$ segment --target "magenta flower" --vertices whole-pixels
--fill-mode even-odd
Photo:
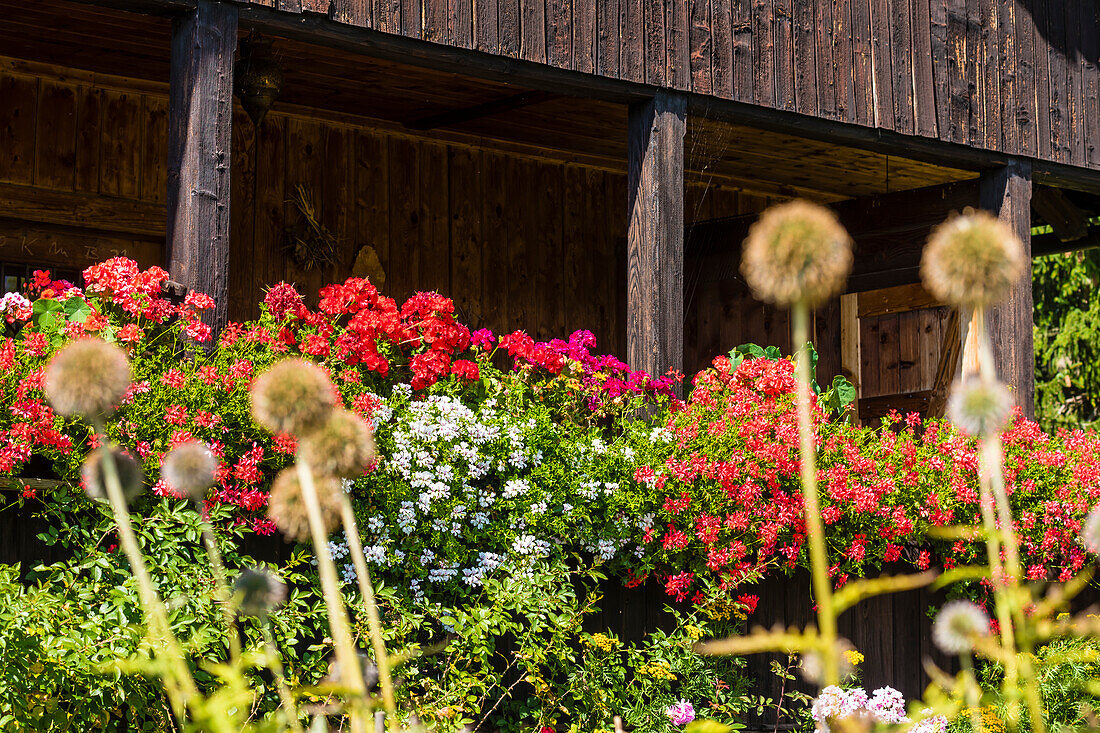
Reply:
[[[681,699],[675,704],[666,708],[666,714],[674,725],[685,725],[691,722],[695,719],[695,712],[691,703]]]

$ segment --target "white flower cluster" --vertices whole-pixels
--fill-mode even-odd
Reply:
[[[5,316],[14,313],[17,309],[29,307],[31,304],[29,300],[21,294],[17,292],[9,292],[4,294],[0,301],[0,316]]]
[[[866,713],[875,723],[891,725],[907,724],[912,722],[906,713],[905,699],[901,692],[888,686],[874,690],[870,697],[863,688],[841,689],[833,684],[822,689],[811,708],[812,718],[825,733],[829,732],[828,719],[843,719]],[[924,716],[909,728],[911,733],[945,733],[947,725],[946,717],[931,715],[927,709]]]

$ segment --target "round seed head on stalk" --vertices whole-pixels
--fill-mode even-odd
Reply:
[[[813,684],[820,685],[824,682],[825,674],[825,664],[823,655],[819,650],[813,649],[802,653],[801,658],[801,673],[804,679]],[[839,676],[842,679],[854,673],[855,667],[852,662],[853,655],[849,653],[856,651],[854,645],[846,639],[842,638],[836,641],[836,652]]]
[[[311,528],[296,469],[292,467],[280,471],[273,483],[269,498],[268,515],[286,538],[307,543],[312,537]],[[314,482],[326,534],[331,532],[340,522],[341,516],[342,486],[337,479],[327,476],[314,476]]]
[[[990,632],[990,619],[982,608],[973,602],[959,599],[948,602],[940,611],[933,623],[932,630],[933,641],[945,653],[958,655],[972,651],[976,638],[987,636]]]
[[[242,571],[233,584],[233,597],[236,602],[239,615],[265,618],[276,608],[283,604],[287,597],[287,587],[284,581],[273,573],[263,568],[249,568]]]
[[[933,295],[952,305],[974,309],[992,305],[1003,299],[1023,272],[1025,264],[1022,244],[1010,228],[990,213],[967,208],[962,215],[951,217],[933,230],[922,256],[921,273],[925,285]]]
[[[204,499],[206,490],[214,484],[218,462],[206,444],[198,441],[188,441],[172,449],[164,458],[162,464],[162,477],[170,487],[193,501],[199,502]]]
[[[1094,554],[1100,555],[1100,505],[1096,505],[1088,514],[1082,525],[1080,538],[1083,546],[1090,552]]]
[[[374,662],[366,652],[359,650],[357,654],[366,691],[371,692],[377,688],[379,677],[378,669]],[[327,676],[325,682],[332,685],[350,686],[349,682],[342,679],[339,662],[335,658],[330,662]]]
[[[362,418],[349,410],[339,409],[331,412],[326,420],[320,427],[304,436],[300,445],[301,455],[311,467],[324,474],[345,478],[356,478],[375,458],[375,447],[370,428]]]
[[[131,502],[143,493],[145,486],[145,478],[139,463],[127,452],[114,447],[110,448],[104,446],[96,449],[90,453],[83,464],[81,473],[85,491],[90,498],[105,501],[109,499],[106,487],[104,468],[104,462],[108,454],[113,457],[122,491],[127,502]]]
[[[55,411],[64,416],[81,416],[97,423],[112,414],[131,383],[130,363],[123,349],[99,339],[90,337],[76,340],[60,350],[47,365],[44,376],[44,390]]]
[[[277,363],[256,378],[251,386],[252,410],[255,420],[274,433],[288,433],[300,435],[315,429],[323,423],[335,406],[336,400],[333,385],[327,373],[318,365],[301,358],[288,358]]]
[[[1014,403],[1012,394],[1008,387],[999,381],[986,379],[977,375],[972,375],[954,385],[948,400],[947,413],[952,422],[966,433],[976,437],[987,437],[1001,430],[1008,421]]]
[[[804,201],[797,200],[767,209],[752,226],[744,245],[741,268],[751,289],[759,299],[785,306],[801,302],[810,307],[818,305],[841,290],[852,265],[852,242],[847,232],[833,213],[824,207]]]

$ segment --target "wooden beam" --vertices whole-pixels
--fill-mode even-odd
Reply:
[[[1088,231],[1086,235],[1082,238],[1067,242],[1060,240],[1056,234],[1050,233],[1033,236],[1031,241],[1032,251],[1032,257],[1037,257],[1054,254],[1058,254],[1100,247],[1100,226],[1093,226]]]
[[[684,138],[686,130],[686,101],[683,95],[659,91],[653,98],[630,106],[629,112],[628,185],[629,221],[627,243],[627,353],[630,366],[660,376],[670,370],[683,371],[684,275]]]
[[[0,183],[0,218],[17,221],[76,227],[106,234],[123,234],[158,240],[165,236],[165,205],[95,194],[60,191],[30,186]]]
[[[1030,227],[1031,223],[1032,174],[1030,163],[1025,161],[1015,161],[997,171],[984,175],[981,180],[981,206],[996,214],[1015,231],[1024,245],[1026,268],[1006,300],[993,308],[989,314],[988,325],[994,358],[1000,378],[1014,389],[1018,403],[1026,415],[1034,416],[1034,386],[1033,313]]]
[[[228,320],[228,272],[229,268],[231,127],[233,107],[233,60],[237,37],[237,6],[213,0],[198,0],[195,10],[173,19],[169,100],[167,262],[172,280],[212,296],[217,307],[204,318],[217,332]]]
[[[1044,186],[1035,186],[1033,191],[1032,206],[1035,210],[1051,228],[1061,242],[1069,242],[1083,238],[1088,233],[1089,223],[1088,215],[1067,198],[1061,189]]]
[[[536,104],[556,98],[558,95],[540,91],[526,91],[469,107],[451,110],[417,119],[405,124],[406,128],[413,130],[429,130],[441,127],[448,127]]]

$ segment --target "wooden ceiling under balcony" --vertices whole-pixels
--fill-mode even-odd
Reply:
[[[286,39],[275,39],[275,47],[286,77],[277,107],[322,118],[334,117],[443,141],[464,141],[475,145],[553,160],[571,161],[617,171],[626,170],[627,112],[626,106],[590,99],[550,95],[518,87]],[[804,196],[826,201],[922,187],[974,177],[976,173],[701,117],[690,118],[685,146],[689,180],[708,182],[771,195]],[[59,0],[45,0],[34,4],[0,0],[0,48],[7,57],[167,85],[170,20]]]

